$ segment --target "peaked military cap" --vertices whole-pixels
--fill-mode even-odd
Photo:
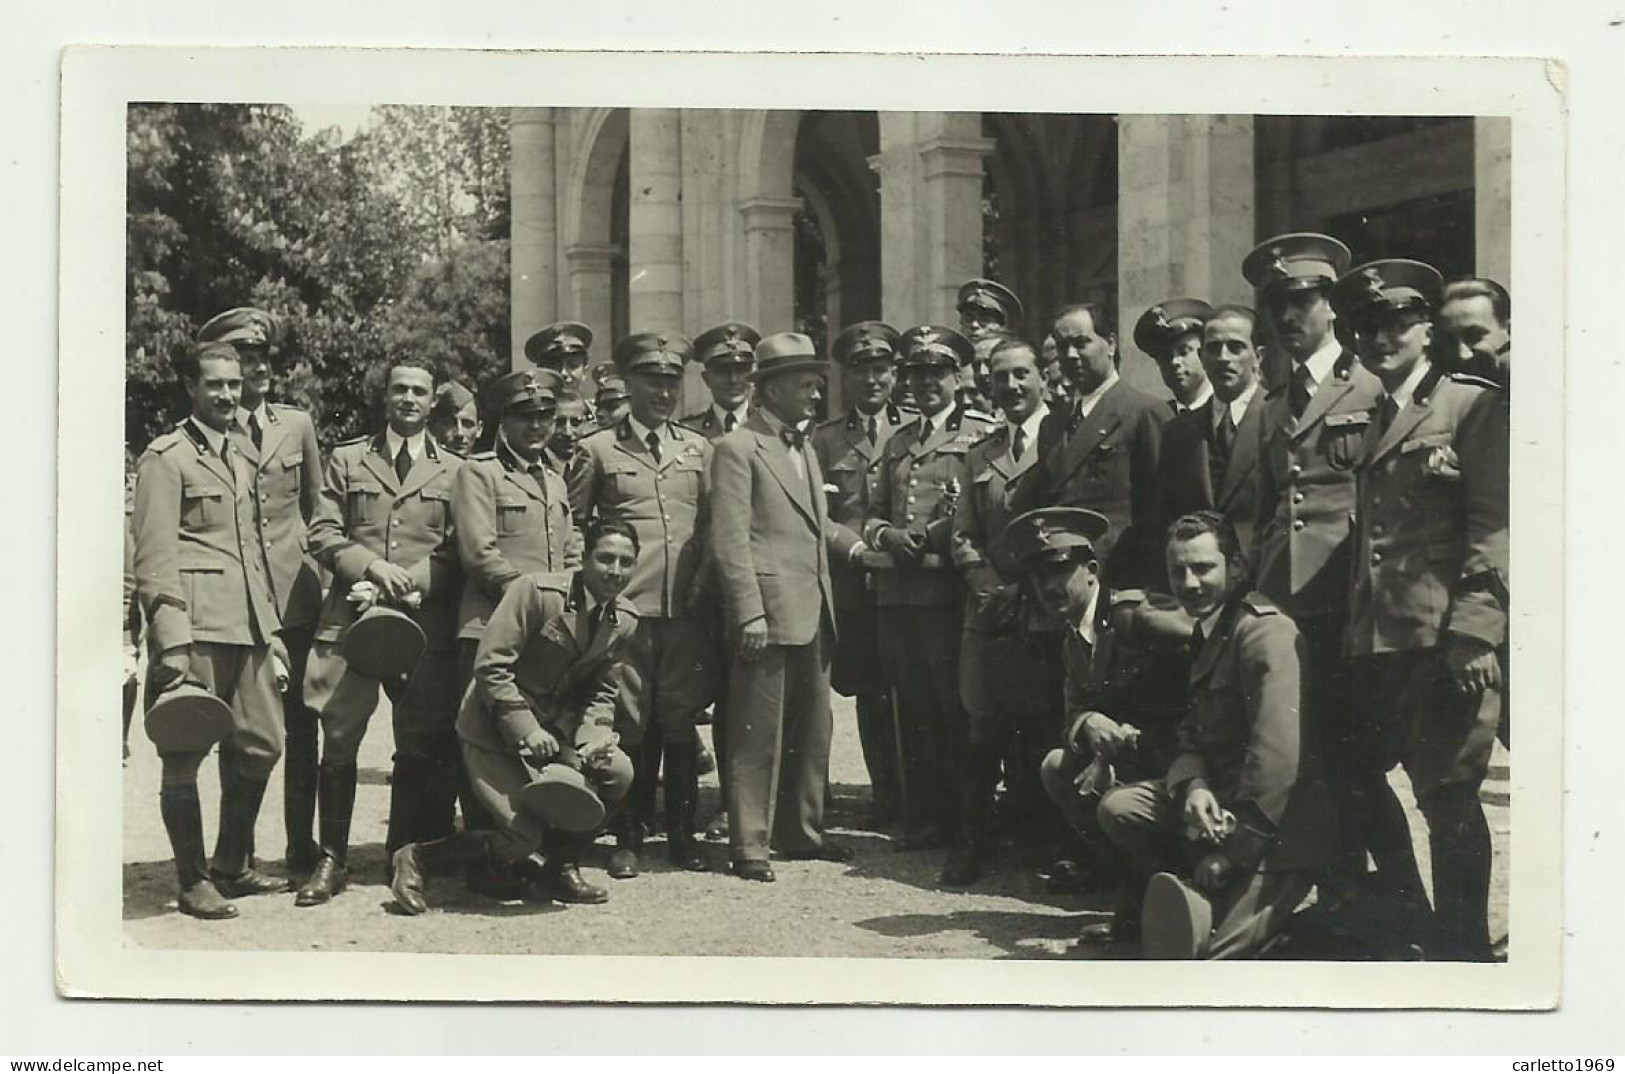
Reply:
[[[1007,558],[1024,570],[1031,570],[1043,563],[1059,562],[1072,558],[1076,550],[1083,549],[1093,553],[1095,545],[1109,530],[1109,520],[1099,513],[1088,509],[1071,507],[1047,507],[1029,511],[1010,521],[1001,538]]]
[[[442,417],[450,417],[455,415],[476,398],[474,394],[464,385],[456,381],[446,381],[436,390],[435,401],[431,409],[431,414]]]
[[[524,352],[527,359],[540,366],[562,366],[571,355],[586,355],[594,334],[587,325],[577,322],[557,322],[547,326],[530,336],[525,343]]]
[[[1018,327],[1024,316],[1023,306],[1018,297],[1007,287],[991,279],[977,278],[968,281],[960,287],[957,297],[956,309],[963,314],[969,309],[977,308],[994,312],[1000,315],[1006,327],[1014,329]]]
[[[186,681],[159,695],[144,716],[144,729],[160,753],[198,753],[206,751],[228,735],[232,728],[232,710],[226,703],[201,685],[192,681]]]
[[[727,322],[707,330],[695,339],[691,359],[708,365],[712,363],[751,363],[757,359],[757,348],[762,339],[760,333],[750,325],[740,322]]]
[[[755,353],[756,365],[750,375],[753,381],[758,382],[779,374],[808,370],[825,371],[828,363],[818,355],[817,350],[810,337],[798,332],[784,332],[769,336],[762,340]]]
[[[1380,309],[1435,308],[1442,289],[1443,279],[1439,272],[1425,263],[1407,259],[1387,259],[1367,263],[1347,273],[1332,289],[1330,298],[1337,315],[1351,319]]]
[[[854,364],[881,358],[896,359],[900,335],[895,328],[879,320],[867,320],[852,324],[839,333],[832,345],[832,356],[836,362],[843,364]]]
[[[421,627],[406,613],[395,608],[375,604],[353,621],[341,637],[340,646],[343,655],[352,669],[366,676],[386,681],[402,678],[411,673],[426,646],[426,639]]]
[[[594,378],[598,385],[594,405],[601,406],[624,400],[628,397],[626,384],[622,376],[617,373],[612,366],[606,364],[594,368]]]
[[[512,411],[527,410],[553,410],[556,405],[557,392],[563,385],[563,375],[554,369],[540,368],[510,372],[492,382],[484,391],[487,412],[499,418]]]
[[[974,345],[957,330],[939,325],[923,325],[908,330],[900,338],[901,363],[904,367],[934,364],[950,365],[957,368],[971,363],[975,357]]]
[[[1256,289],[1265,290],[1279,286],[1294,290],[1330,285],[1347,272],[1352,259],[1349,249],[1337,239],[1318,233],[1291,233],[1274,237],[1263,242],[1247,255],[1242,264],[1243,275]]]
[[[593,832],[603,821],[606,811],[601,799],[582,773],[566,763],[551,763],[543,767],[537,777],[518,792],[519,804],[530,814],[550,826],[574,833]]]
[[[631,335],[621,340],[614,349],[613,360],[618,370],[624,374],[635,372],[681,375],[684,364],[692,352],[692,342],[680,334],[644,332]]]
[[[275,351],[280,339],[279,325],[275,317],[267,311],[251,307],[238,307],[223,312],[206,321],[199,330],[197,339],[199,343],[218,342],[247,347],[264,347]]]
[[[1142,315],[1136,323],[1133,335],[1135,345],[1146,354],[1159,359],[1169,356],[1176,341],[1182,336],[1192,332],[1199,332],[1214,310],[1207,302],[1193,298],[1172,298],[1153,306]]]

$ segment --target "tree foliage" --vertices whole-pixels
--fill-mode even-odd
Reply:
[[[276,395],[311,409],[328,444],[368,428],[370,396],[388,356],[409,353],[428,358],[439,374],[475,383],[506,367],[508,347],[508,267],[507,112],[499,109],[380,106],[366,130],[347,140],[336,130],[307,134],[294,113],[283,106],[139,104],[129,108],[127,131],[127,443],[137,450],[186,411],[172,363],[207,318],[232,306],[255,305],[277,314],[284,332]]]

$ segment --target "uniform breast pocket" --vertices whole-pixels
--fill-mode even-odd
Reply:
[[[352,529],[357,526],[375,524],[381,520],[383,490],[381,485],[372,483],[357,483],[350,485],[346,492],[346,515],[348,524]]]
[[[1334,470],[1345,471],[1353,469],[1361,457],[1367,426],[1365,422],[1333,424],[1328,420],[1323,440],[1327,462]]]
[[[444,532],[448,522],[450,505],[450,489],[442,487],[426,487],[421,491],[420,496],[424,507],[425,525],[436,532]]]
[[[198,615],[200,611],[206,612],[214,602],[211,598],[221,587],[225,577],[223,565],[207,563],[191,563],[178,566],[178,576],[183,596],[195,624],[205,622],[206,617]]]
[[[499,495],[496,500],[497,530],[499,536],[510,536],[523,533],[525,529],[527,502],[522,496]]]
[[[624,463],[605,467],[604,473],[604,484],[608,487],[613,502],[621,503],[638,498],[643,492],[643,481],[639,467],[635,464]]]
[[[202,528],[223,523],[227,509],[225,500],[226,490],[219,486],[198,483],[183,485],[181,515],[183,525],[189,528]]]

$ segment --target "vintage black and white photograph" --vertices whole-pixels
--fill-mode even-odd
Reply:
[[[1284,985],[1324,963],[1395,974],[1512,973],[1558,918],[1557,888],[1515,884],[1514,834],[1549,824],[1514,791],[1511,666],[1534,678],[1510,603],[1514,485],[1541,481],[1513,452],[1553,451],[1514,422],[1510,378],[1514,278],[1551,305],[1554,280],[1514,267],[1514,108],[1445,91],[1410,111],[1348,103],[1319,109],[1143,110],[1124,98],[976,108],[973,90],[925,107],[850,107],[660,106],[520,87],[479,103],[370,94],[354,81],[324,93],[120,96],[115,200],[95,213],[122,280],[123,416],[122,721],[100,713],[119,861],[117,938],[124,952],[278,954],[282,982],[306,956],[393,954],[769,959],[792,978],[823,960],[949,960],[963,980],[1012,960],[1084,980],[1089,962],[1157,974],[1168,961],[1245,961]],[[157,994],[255,994],[231,978],[163,985]],[[1338,970],[1299,1000],[1336,1007]],[[1060,984],[1053,1003],[1100,1000]]]

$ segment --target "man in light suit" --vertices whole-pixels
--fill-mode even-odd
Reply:
[[[1491,874],[1491,838],[1479,797],[1499,723],[1503,681],[1498,649],[1507,641],[1509,412],[1493,382],[1445,372],[1428,360],[1432,318],[1443,281],[1434,269],[1419,262],[1387,259],[1352,270],[1333,287],[1332,302],[1351,325],[1360,360],[1382,384],[1377,413],[1361,443],[1348,646],[1361,684],[1354,754],[1382,772],[1402,762],[1428,825],[1435,932],[1423,945],[1427,955],[1452,960],[1488,961],[1492,956],[1487,922]]]
[[[785,858],[848,862],[852,850],[824,839],[823,820],[831,731],[829,673],[834,627],[830,558],[854,561],[864,546],[853,532],[829,519],[821,471],[804,432],[820,401],[826,365],[806,335],[783,332],[760,342],[753,376],[762,406],[740,428],[717,441],[712,466],[714,497],[710,533],[734,655],[728,675],[728,804],[732,870],[743,879],[769,883],[775,877],[767,858],[774,843]]]
[[[1257,314],[1243,306],[1223,306],[1212,312],[1200,331],[1201,360],[1213,392],[1205,404],[1174,416],[1164,428],[1157,489],[1161,530],[1182,515],[1199,510],[1215,510],[1235,528],[1244,550],[1251,554],[1257,510],[1258,458],[1265,395],[1258,385],[1259,361],[1255,339]]]
[[[199,342],[228,342],[237,352],[242,363],[243,385],[237,421],[255,445],[259,457],[254,469],[255,498],[258,504],[257,530],[271,569],[270,579],[282,621],[281,637],[287,649],[289,686],[282,699],[285,723],[284,812],[287,869],[293,878],[309,875],[320,855],[313,836],[316,800],[318,726],[315,713],[304,702],[303,679],[322,602],[322,586],[317,567],[307,552],[307,529],[321,491],[322,461],[312,418],[302,409],[269,401],[273,361],[279,352],[280,330],[275,318],[265,311],[246,307],[228,310],[207,321],[199,331]],[[236,776],[226,751],[219,757],[223,785]]]
[[[1255,587],[1294,619],[1306,645],[1307,703],[1328,756],[1340,759],[1326,771],[1339,815],[1339,854],[1329,888],[1334,903],[1365,878],[1367,851],[1374,858],[1381,891],[1403,904],[1421,906],[1421,881],[1403,809],[1380,771],[1355,767],[1351,746],[1353,728],[1345,647],[1351,523],[1356,508],[1355,467],[1382,386],[1333,333],[1336,316],[1328,297],[1331,285],[1350,265],[1350,253],[1340,241],[1325,235],[1302,233],[1274,237],[1256,247],[1243,262],[1242,273],[1260,291],[1263,314],[1291,367],[1285,381],[1268,394],[1262,421],[1258,510],[1253,553]]]

